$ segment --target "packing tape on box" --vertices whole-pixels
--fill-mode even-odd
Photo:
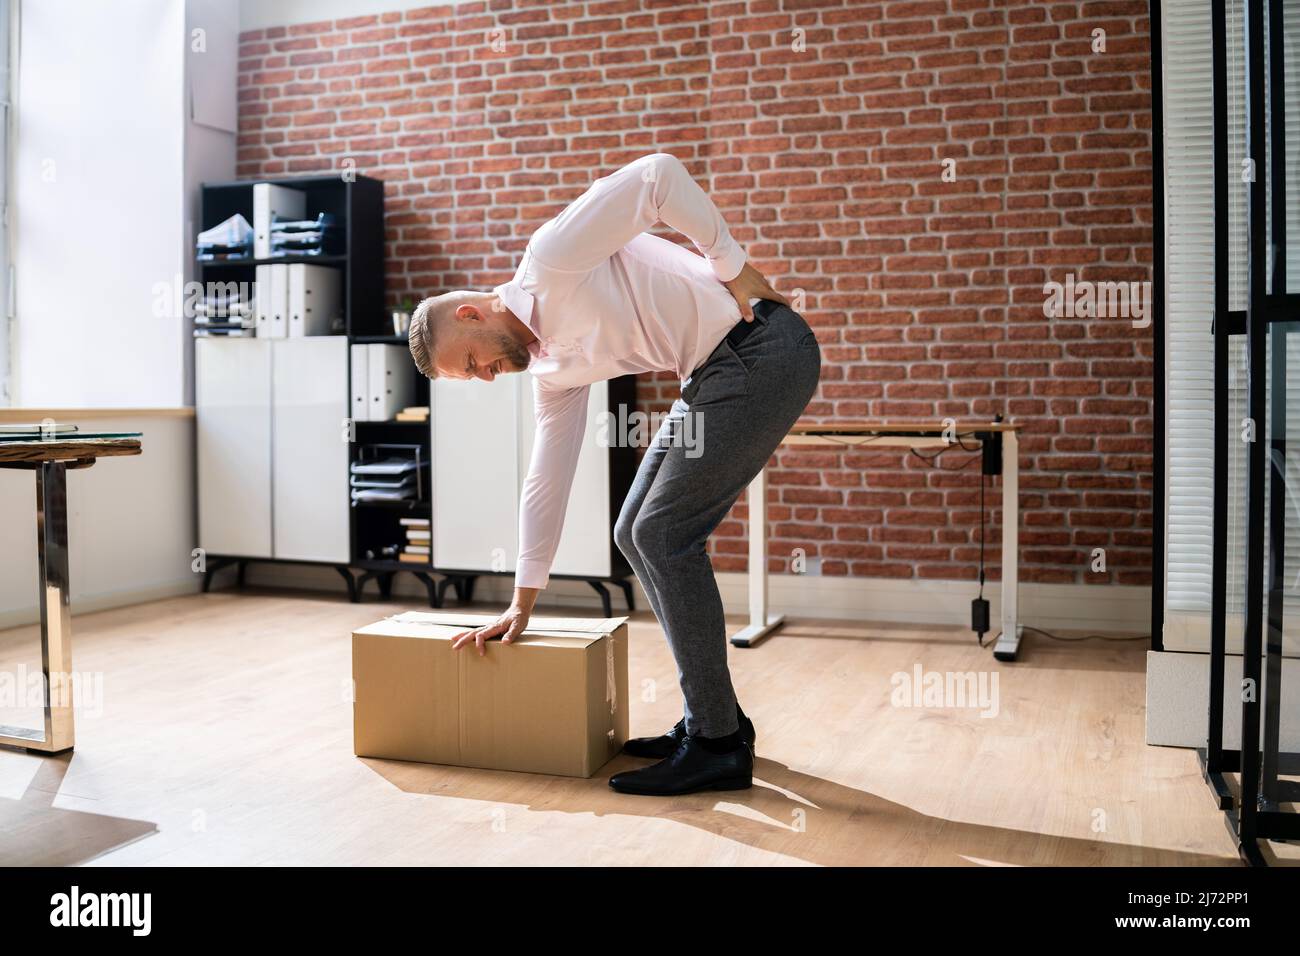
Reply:
[[[617,686],[613,635],[609,635],[604,638],[606,646],[606,674],[607,678],[606,687],[606,699],[609,704],[610,713],[614,714],[617,709]]]
[[[614,634],[603,635],[604,643],[604,699],[610,707],[610,713],[614,715],[619,707],[619,676],[614,665]],[[434,627],[447,627],[449,623],[444,620],[430,620],[426,618],[438,615],[426,615],[418,611],[399,611],[399,614],[389,614],[384,620],[393,620],[401,624],[423,624]],[[557,628],[526,628],[525,632],[540,633],[544,635],[568,635],[568,633],[591,633],[585,628],[571,630],[563,625]],[[495,618],[486,618],[482,624],[474,624],[466,620],[450,626],[462,626],[471,631],[495,622]]]
[[[607,738],[610,746],[617,748],[618,740],[616,732],[617,720],[617,685],[613,635],[605,637],[606,649],[606,674],[607,678],[606,687],[606,698],[609,705],[611,725],[607,733]]]
[[[607,619],[549,618],[536,619],[525,629],[524,634],[542,636],[574,636],[579,635],[595,637],[611,633],[627,621],[626,617]],[[460,613],[452,615],[446,613],[409,611],[387,615],[383,620],[404,624],[414,624],[426,626],[459,627],[469,631],[496,623],[499,619],[496,615],[471,615]]]

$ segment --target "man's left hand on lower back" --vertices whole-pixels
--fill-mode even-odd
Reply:
[[[789,306],[788,300],[773,289],[768,281],[752,264],[747,262],[740,273],[733,280],[723,283],[736,300],[742,317],[747,321],[753,321],[753,309],[749,301],[753,298],[773,301]]]

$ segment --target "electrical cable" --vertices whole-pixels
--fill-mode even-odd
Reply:
[[[885,439],[898,437],[897,433],[880,433],[868,435],[841,435],[819,434],[816,437],[817,442],[835,445],[846,448],[852,448],[867,445]],[[968,447],[963,443],[961,434],[957,434],[954,442],[956,446],[967,452],[981,451],[981,446]],[[911,451],[923,460],[932,461],[953,445],[949,445],[932,456],[921,455],[914,447]]]
[[[1062,642],[1071,643],[1092,640],[1099,640],[1109,642],[1116,642],[1151,641],[1151,636],[1147,635],[1120,637],[1116,636],[1095,634],[1076,637],[1069,637],[1058,635],[1030,625],[1022,624],[1018,626],[1025,630],[1038,633],[1050,639]],[[997,637],[1001,637],[1002,631]]]
[[[864,436],[817,435],[817,441],[849,448],[870,444],[888,436],[877,434],[876,435]]]
[[[982,442],[969,447],[964,443],[960,434],[955,434],[955,441],[947,443],[932,455],[924,455],[914,447],[909,449],[910,453],[937,471],[953,473],[964,470],[977,461],[983,461],[984,446]],[[988,627],[988,602],[983,599],[983,589],[986,577],[985,562],[985,474],[981,469],[980,486],[980,547],[979,570],[979,595],[972,603],[972,628],[975,632],[980,646],[984,646],[982,638]],[[939,457],[954,446],[972,455],[962,464],[950,468],[944,467],[936,463]]]
[[[936,470],[941,471],[954,472],[963,470],[969,467],[973,462],[982,460],[982,454],[977,454],[967,460],[963,464],[949,468],[946,468],[935,463],[939,456],[943,454],[947,449],[943,449],[931,456],[927,456],[922,454],[913,448],[910,453],[930,465]]]
[[[1027,625],[1020,625],[1027,630],[1033,631],[1054,640],[1065,642],[1073,642],[1091,640],[1098,640],[1114,642],[1150,641],[1152,636],[1148,635],[1121,637],[1095,634],[1078,637],[1068,637],[1054,634],[1043,629]]]
[[[980,622],[975,626],[982,627],[988,627],[988,604],[983,604],[984,598],[984,538],[989,536],[984,534],[984,480],[988,477],[980,467],[979,478],[979,594],[976,594],[975,601],[970,607],[982,606],[984,610],[980,614]],[[984,646],[984,634],[976,630],[975,635],[975,643]],[[977,617],[973,612],[971,618]]]
[[[985,496],[987,475],[981,469],[980,482],[980,546],[978,579],[979,591],[976,600],[983,601],[983,589],[986,583],[986,503]],[[1066,637],[1029,625],[1020,624],[1021,629],[1034,632],[1056,641],[1071,643],[1090,640],[1114,642],[1151,641],[1151,635],[1123,637],[1096,634],[1077,637]],[[959,466],[947,468],[934,464],[941,454],[955,446],[950,444],[931,455],[924,455],[914,448],[910,449],[910,453],[940,471],[956,472],[967,468],[974,462],[982,459],[982,455],[975,455]],[[958,435],[954,445],[965,452],[982,452],[982,446],[967,447]],[[986,644],[977,631],[977,640],[981,647],[993,646],[1002,633]]]
[[[980,482],[980,551],[979,578],[980,588],[978,597],[983,597],[982,592],[985,581],[985,543],[986,539],[985,520],[986,513],[985,504],[985,495],[986,475],[981,471]]]
[[[932,455],[924,455],[914,447],[909,450],[915,456],[928,463],[933,463],[941,455],[955,446],[963,451],[970,452],[982,452],[982,445],[977,445],[970,447],[966,446],[962,441],[960,435],[957,435],[954,443],[949,443]],[[950,470],[959,470],[955,468]]]

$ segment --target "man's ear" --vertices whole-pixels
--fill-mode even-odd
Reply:
[[[470,303],[463,303],[457,307],[454,313],[455,318],[459,321],[483,321],[484,317],[478,307]]]

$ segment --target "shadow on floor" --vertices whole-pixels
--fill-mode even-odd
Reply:
[[[618,756],[589,779],[563,778],[362,758],[365,764],[403,792],[524,806],[533,811],[642,816],[670,820],[758,849],[817,865],[1048,866],[1219,866],[1236,864],[1219,856],[1046,835],[1010,829],[957,822],[926,815],[872,794],[799,772],[760,755],[756,764],[753,790],[657,798],[616,794],[608,788],[607,778],[618,771],[646,765],[645,761]],[[590,863],[601,863],[599,848],[593,848]],[[659,863],[672,866],[680,863],[667,855]]]
[[[41,764],[23,796],[17,800],[0,798],[0,866],[71,866],[85,863],[111,851],[159,832],[155,823],[54,807],[54,803],[67,770],[72,755],[41,758]]]
[[[964,645],[987,656],[988,667],[996,669],[1090,671],[1125,673],[1144,673],[1146,668],[1146,652],[1150,647],[1150,637],[1111,636],[1106,639],[1091,637],[1080,632],[1068,632],[1058,641],[1037,632],[1026,631],[1021,640],[1016,661],[1001,662],[994,659],[991,652],[998,631],[985,635],[983,649],[978,646],[974,633],[939,624],[928,629],[915,625],[875,622],[835,622],[803,620],[784,624],[781,629],[765,640],[807,639],[908,644],[923,647],[960,647]],[[741,627],[728,622],[728,634],[734,634]],[[1088,655],[1077,653],[1080,648],[1090,649]]]

